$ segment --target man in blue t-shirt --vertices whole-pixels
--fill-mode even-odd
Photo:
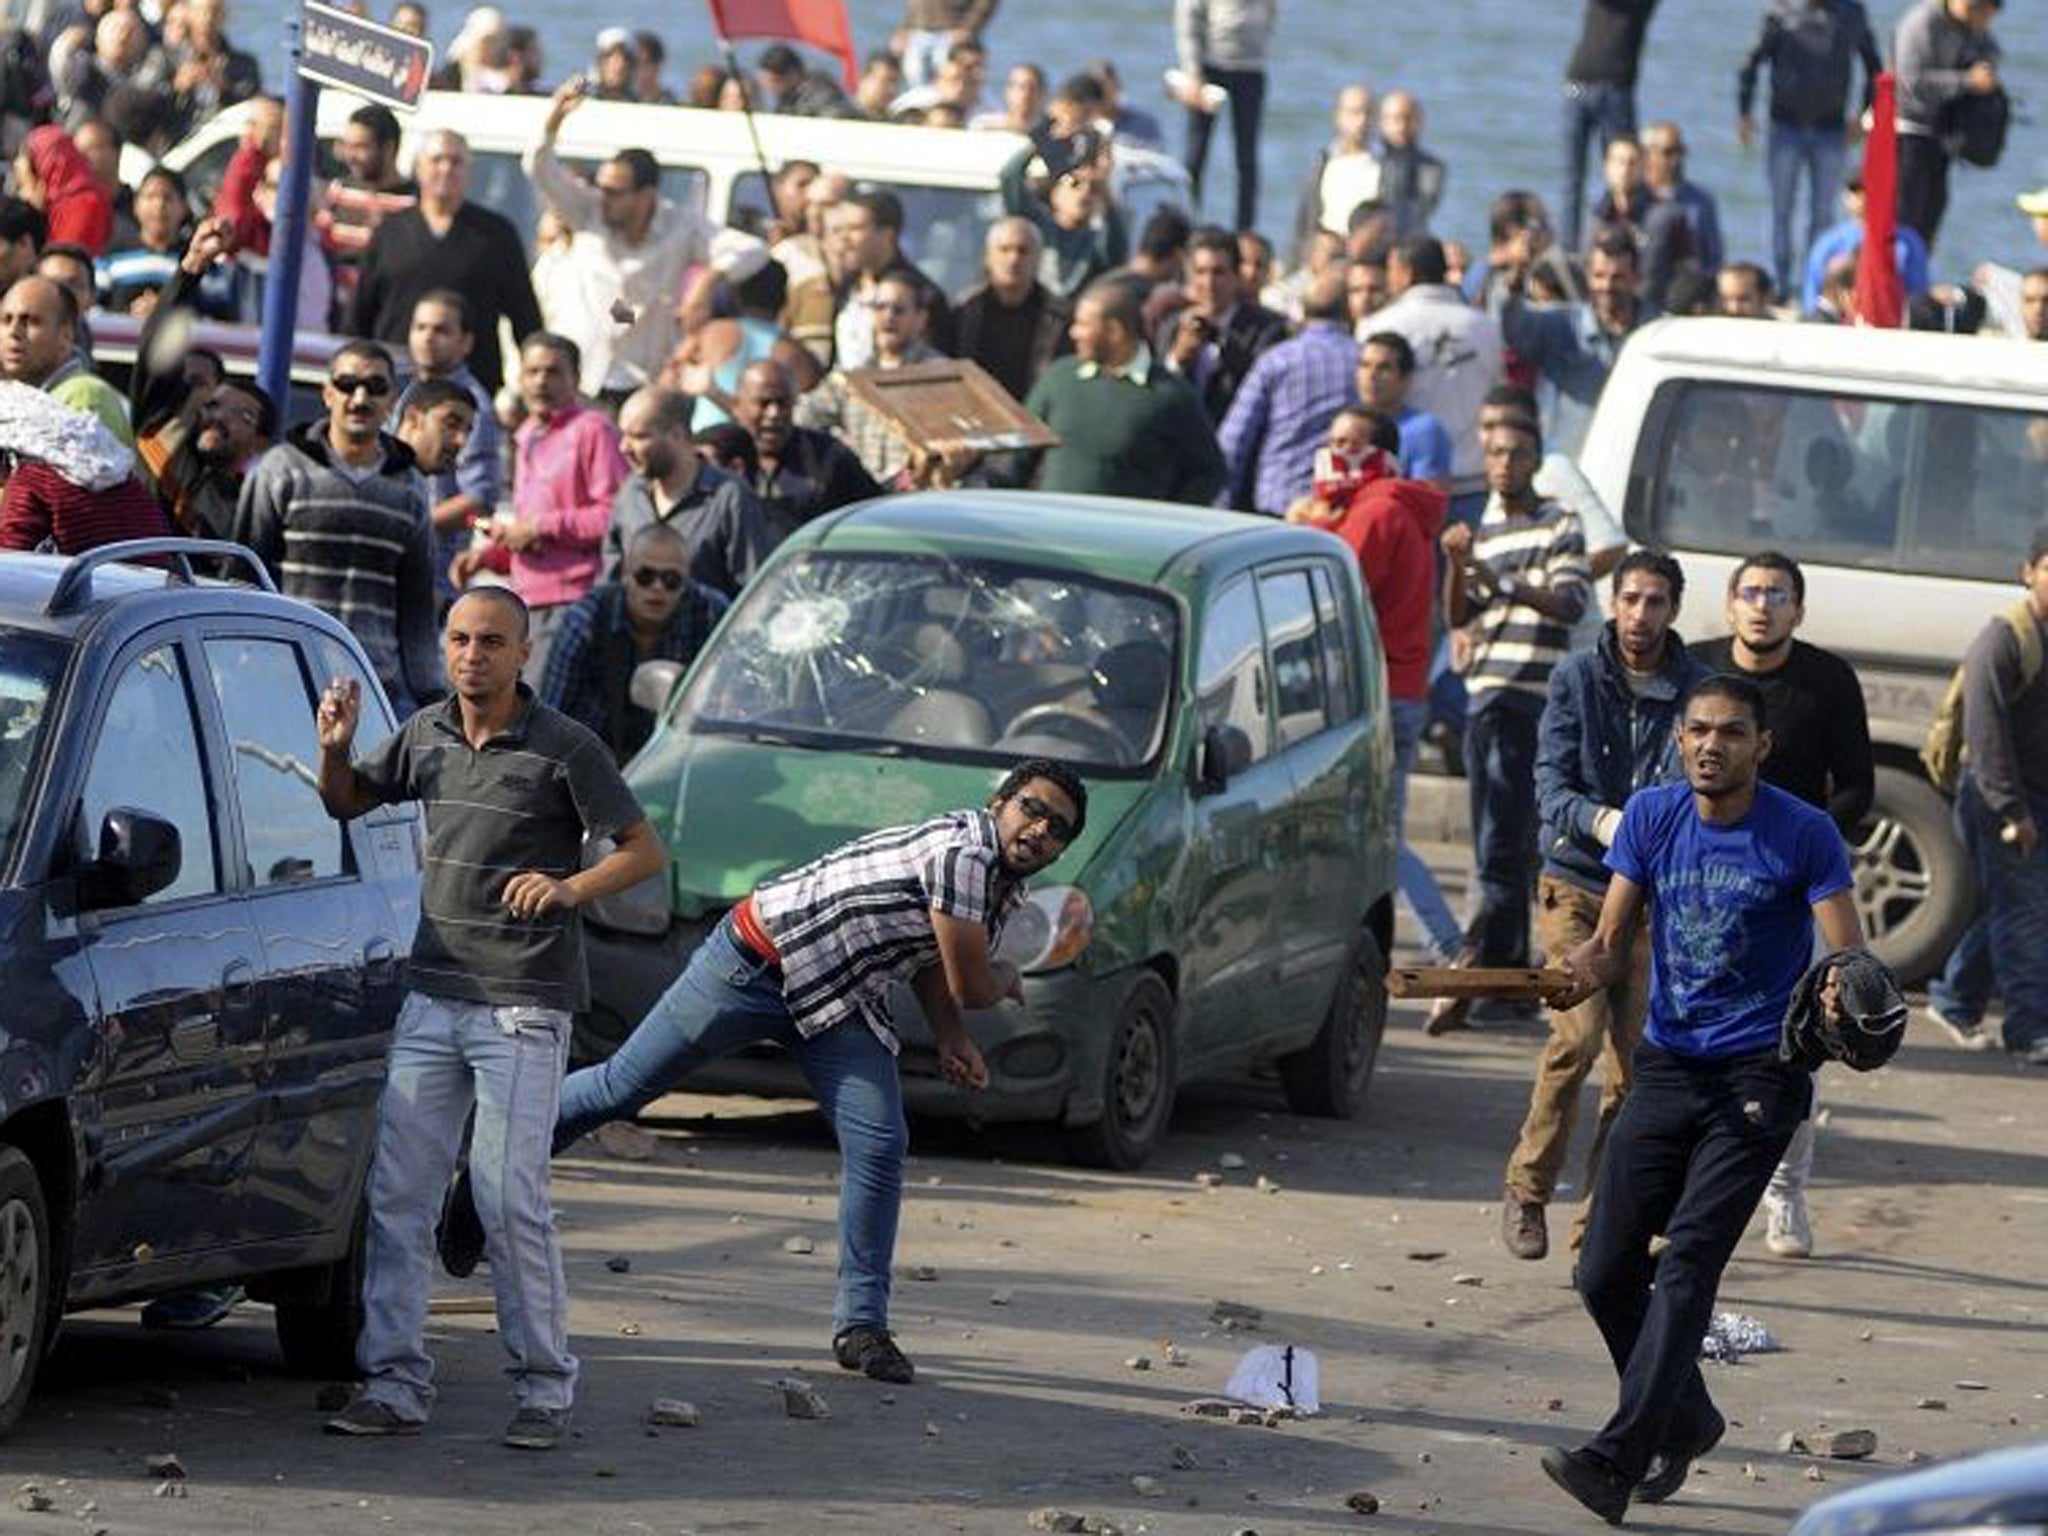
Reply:
[[[1579,1289],[1620,1374],[1620,1404],[1600,1434],[1580,1449],[1546,1451],[1541,1463],[1552,1480],[1609,1523],[1619,1524],[1631,1499],[1658,1503],[1681,1487],[1691,1462],[1714,1447],[1725,1429],[1696,1364],[1723,1269],[1793,1133],[1811,1109],[1811,1074],[1781,1062],[1777,1046],[1794,989],[1811,962],[1816,922],[1829,952],[1862,945],[1843,840],[1825,813],[1758,779],[1771,745],[1763,694],[1748,678],[1722,674],[1694,685],[1680,714],[1676,735],[1687,782],[1647,788],[1628,799],[1606,861],[1612,874],[1596,931],[1563,962],[1572,982],[1550,1005],[1572,1007],[1624,974],[1633,924],[1649,905],[1652,943],[1649,1016],[1629,1095],[1613,1127],[1600,1169],[1579,1270]],[[1819,989],[1823,1007],[1837,1010],[1832,978]],[[1669,1245],[1653,1261],[1648,1244],[1661,1233]]]

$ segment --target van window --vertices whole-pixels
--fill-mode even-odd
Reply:
[[[1652,491],[1652,542],[1668,548],[1735,554],[1775,546],[1804,561],[1933,575],[2004,578],[2026,538],[2048,483],[2048,416],[1989,407],[1716,383],[1688,386],[1672,411]]]
[[[863,181],[859,185],[890,191],[902,202],[905,214],[901,245],[908,258],[929,276],[950,299],[981,280],[985,234],[990,223],[1004,215],[999,194],[962,189]],[[727,223],[757,232],[764,227],[772,206],[766,182],[758,170],[735,177]]]
[[[510,221],[526,246],[530,259],[542,205],[516,154],[494,151],[477,151],[473,153],[468,198],[496,212]],[[663,164],[661,168],[660,195],[679,205],[703,213],[709,198],[709,175],[703,169]],[[587,180],[593,175],[599,161],[562,157],[563,166]]]

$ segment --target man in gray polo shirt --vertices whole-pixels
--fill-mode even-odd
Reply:
[[[361,699],[354,681],[338,681],[324,694],[318,716],[321,796],[330,813],[345,820],[384,804],[416,799],[425,807],[427,838],[420,921],[411,952],[409,992],[392,1043],[370,1186],[364,1325],[356,1353],[367,1382],[359,1397],[326,1423],[334,1434],[388,1435],[418,1432],[434,1401],[433,1364],[424,1344],[435,1223],[473,1104],[470,1171],[491,1257],[498,1324],[518,1405],[503,1442],[519,1449],[551,1449],[565,1433],[578,1364],[568,1350],[566,1289],[547,1187],[547,1164],[573,1010],[587,1006],[588,987],[578,906],[646,879],[661,869],[659,843],[603,744],[584,727],[539,702],[519,678],[529,653],[527,608],[508,588],[482,587],[463,596],[449,611],[443,647],[452,698],[414,714],[398,732],[354,764],[350,759]],[[579,874],[584,837],[612,837],[616,849]]]

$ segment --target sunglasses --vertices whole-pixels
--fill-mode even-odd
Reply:
[[[1737,589],[1736,596],[1744,604],[1755,607],[1776,608],[1787,606],[1793,601],[1793,593],[1786,588],[1745,585]]]
[[[671,570],[660,570],[642,567],[631,572],[631,580],[642,589],[650,589],[658,585],[666,591],[673,593],[681,590],[686,578],[682,572]]]
[[[336,390],[345,395],[351,395],[359,390],[364,391],[373,399],[384,398],[392,392],[393,384],[389,377],[382,375],[352,375],[343,374],[330,377],[329,383]]]
[[[1076,830],[1073,823],[1036,796],[1022,794],[1016,803],[1029,822],[1043,823],[1049,837],[1063,845],[1071,842]]]

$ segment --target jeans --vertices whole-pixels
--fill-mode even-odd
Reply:
[[[433,1361],[426,1351],[424,1335],[435,1255],[434,1230],[472,1106],[476,1115],[469,1163],[477,1209],[486,1234],[499,1330],[519,1407],[568,1410],[579,1366],[568,1347],[568,1303],[559,1244],[548,1194],[548,1129],[554,1122],[571,1022],[565,1011],[497,1006],[412,993],[405,1000],[392,1042],[370,1183],[364,1321],[356,1356],[366,1379],[365,1394],[415,1423],[427,1419],[435,1397]]]
[[[1408,787],[1422,733],[1428,721],[1429,705],[1424,699],[1394,699],[1390,701],[1395,756],[1392,792],[1394,822],[1398,833],[1397,878],[1400,893],[1423,931],[1425,946],[1439,960],[1446,963],[1455,958],[1462,946],[1462,931],[1426,862],[1410,846],[1404,829]]]
[[[1978,790],[1974,778],[1966,772],[1957,802],[1958,821],[1977,877],[1993,979],[2004,1008],[2003,1042],[2007,1050],[2018,1054],[2048,1039],[2048,939],[2048,845],[2037,848],[2031,857],[2022,857],[2016,845],[2002,841],[2003,822]],[[2037,827],[2048,828],[2048,796],[2032,796],[2029,809]]]
[[[866,1024],[848,1020],[808,1038],[799,1032],[784,1000],[779,970],[755,958],[737,944],[729,917],[721,922],[621,1047],[603,1063],[571,1073],[565,1084],[553,1141],[557,1152],[605,1122],[632,1114],[672,1089],[692,1071],[741,1048],[764,1043],[780,1045],[796,1059],[833,1130],[842,1154],[835,1334],[855,1325],[886,1327],[908,1137],[895,1058]]]
[[[1236,172],[1236,230],[1256,229],[1260,173],[1259,142],[1267,75],[1261,70],[1235,70],[1205,65],[1204,80],[1229,91],[1229,110]],[[1203,176],[1217,114],[1190,108],[1187,116],[1186,159],[1197,207],[1201,203]]]
[[[1597,137],[1602,157],[1613,138],[1636,133],[1636,106],[1633,88],[1610,83],[1566,81],[1563,100],[1564,196],[1560,212],[1560,238],[1566,251],[1579,250],[1587,160],[1592,141]]]
[[[1946,1017],[1959,1024],[1974,1025],[1980,1023],[1996,991],[1992,965],[1989,920],[1981,911],[1961,934],[1940,975],[1929,982],[1928,993],[1931,1004]],[[1958,803],[1959,836],[1968,837],[1960,831],[1961,807]]]
[[[1528,964],[1531,896],[1537,867],[1537,806],[1533,776],[1543,699],[1516,689],[1500,688],[1487,693],[1466,722],[1465,753],[1478,904],[1466,934],[1480,967],[1518,967]]]
[[[1774,278],[1780,297],[1794,292],[1803,270],[1805,257],[1833,218],[1835,202],[1841,186],[1847,139],[1843,129],[1800,127],[1773,122],[1768,133],[1767,167],[1771,201]],[[1794,249],[1793,226],[1800,177],[1803,171],[1808,183],[1809,208],[1804,242]]]
[[[904,89],[915,89],[931,84],[953,45],[954,35],[952,29],[906,29],[903,35],[901,65]]]
[[[1897,140],[1897,223],[1918,230],[1931,253],[1948,203],[1949,156],[1941,141],[1932,135],[1900,133]]]
[[[1657,1450],[1697,1445],[1715,1417],[1698,1362],[1723,1269],[1796,1127],[1809,1113],[1812,1086],[1808,1074],[1782,1065],[1773,1050],[1739,1058],[1696,1061],[1674,1056],[1646,1044],[1637,1052],[1631,1088],[1606,1146],[1579,1268],[1580,1291],[1621,1378],[1617,1410],[1589,1446],[1631,1481],[1639,1480]],[[1649,1241],[1661,1232],[1669,1245],[1653,1260]]]
[[[1603,1073],[1598,1119],[1588,1155],[1584,1191],[1593,1190],[1612,1126],[1628,1093],[1633,1052],[1641,1040],[1648,1003],[1649,923],[1637,923],[1624,977],[1567,1012],[1549,1011],[1550,1037],[1540,1058],[1524,1124],[1506,1169],[1505,1188],[1518,1202],[1546,1204],[1552,1199],[1576,1120],[1582,1086],[1597,1060]],[[1547,874],[1539,880],[1536,918],[1539,936],[1547,956],[1559,959],[1592,936],[1605,895]]]

